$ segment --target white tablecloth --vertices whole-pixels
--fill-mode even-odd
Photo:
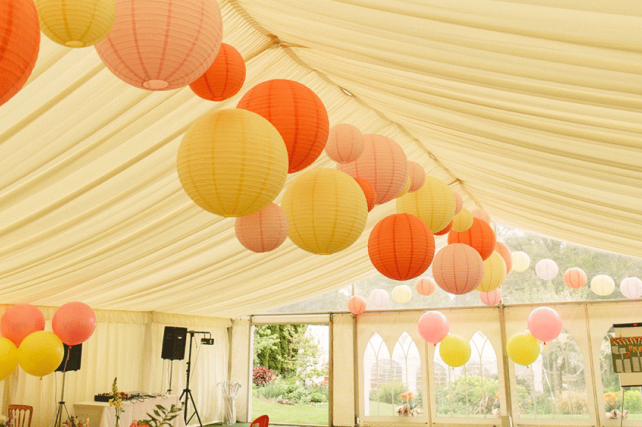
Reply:
[[[120,427],[130,427],[133,420],[148,419],[147,413],[152,413],[158,403],[168,409],[173,405],[180,406],[177,395],[170,395],[161,397],[146,399],[142,402],[137,400],[131,401],[124,401],[122,405],[123,412],[121,412],[120,421]],[[109,406],[108,402],[83,402],[74,404],[74,414],[81,419],[89,418],[91,427],[114,427],[116,421],[114,408]],[[172,427],[185,427],[183,413],[182,413],[172,421]]]

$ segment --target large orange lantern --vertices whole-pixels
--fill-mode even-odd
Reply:
[[[463,232],[458,232],[451,230],[448,237],[448,243],[463,243],[471,246],[480,254],[483,260],[486,260],[494,251],[496,240],[495,234],[490,226],[485,222],[477,218],[474,218],[472,226],[467,230]]]
[[[408,175],[411,179],[411,183],[408,192],[412,193],[420,189],[424,185],[425,181],[426,175],[425,171],[422,166],[417,163],[413,161],[408,161]]]
[[[302,170],[314,162],[322,152],[326,144],[329,133],[329,123],[327,111],[320,98],[311,90],[303,84],[291,80],[277,79],[260,83],[248,91],[238,103],[237,108],[249,110],[261,115],[273,124],[282,136],[287,148],[289,159],[289,174]]]
[[[249,215],[237,218],[235,224],[235,231],[237,238],[242,245],[253,252],[261,253],[270,251],[276,249],[284,242],[288,235],[289,230],[287,217],[284,211],[278,205],[271,203],[266,207],[256,212]]]
[[[472,291],[481,283],[484,273],[484,264],[481,257],[477,251],[468,245],[460,243],[454,243],[446,246],[439,251],[435,256],[432,268],[434,278],[437,284],[445,291],[452,294],[464,294]]]
[[[113,26],[107,37],[96,45],[96,49],[101,59],[108,69],[119,78],[133,86],[150,90],[170,90],[186,86],[205,73],[214,61],[220,48],[222,37],[222,17],[217,2],[209,0],[183,0],[179,2],[172,0],[116,0],[116,18]]]
[[[342,164],[350,163],[357,160],[363,152],[365,144],[363,134],[353,125],[343,123],[332,127],[330,130],[327,142],[325,148],[326,153],[330,159]]]
[[[396,200],[397,213],[406,213],[414,215],[418,217],[427,224],[433,233],[443,230],[452,220],[455,214],[456,202],[452,191],[443,181],[427,175],[424,185],[418,190],[413,193],[406,194]]]
[[[35,6],[32,0],[0,0],[0,105],[4,104],[21,89],[29,77],[38,57],[40,41],[40,30],[38,17]]]
[[[366,198],[368,209],[369,213],[374,207],[376,203],[376,193],[374,189],[370,183],[366,180],[362,178],[356,177],[358,178],[354,178],[361,188]]]
[[[569,287],[573,289],[579,289],[585,286],[587,282],[587,275],[582,269],[575,267],[566,270],[563,276],[563,280],[565,284]]]
[[[389,278],[400,281],[412,279],[420,275],[428,269],[434,256],[435,246],[434,238],[429,228],[417,217],[407,214],[394,214],[382,219],[373,229],[368,240],[368,252],[372,263],[379,272]]]
[[[506,245],[504,243],[500,242],[496,242],[495,248],[495,252],[499,253],[502,257],[503,258],[506,265],[506,272],[508,275],[512,269],[512,256],[510,251]]]
[[[205,100],[216,101],[222,101],[230,98],[238,93],[244,84],[246,75],[246,67],[242,56],[235,48],[228,44],[222,43],[216,59],[205,73],[189,85],[194,93]]]

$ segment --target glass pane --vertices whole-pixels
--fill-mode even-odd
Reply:
[[[388,348],[379,334],[375,333],[368,342],[364,355],[363,365],[364,369],[364,403],[366,416],[394,416],[393,389],[394,384],[390,384],[393,380],[395,369],[393,369],[392,362]]]

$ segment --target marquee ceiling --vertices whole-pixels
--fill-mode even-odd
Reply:
[[[452,0],[226,0],[220,3],[224,18],[225,41],[238,49],[247,61],[248,77],[241,94],[228,102],[213,104],[196,97],[189,89],[153,93],[131,87],[114,77],[102,64],[93,48],[72,51],[43,38],[38,63],[26,87],[0,110],[0,293],[3,302],[55,305],[78,299],[100,309],[156,311],[231,317],[259,312],[374,275],[366,250],[368,232],[378,220],[394,212],[394,202],[373,209],[365,233],[355,245],[334,256],[314,256],[288,242],[270,254],[253,254],[236,242],[232,220],[213,216],[194,205],[182,191],[175,170],[175,155],[182,135],[196,118],[213,109],[234,107],[240,96],[257,83],[273,78],[289,78],[310,86],[326,104],[332,124],[348,121],[367,133],[381,133],[398,141],[408,156],[461,194],[469,207],[483,206],[495,221],[579,243],[634,256],[642,255],[642,3],[637,0]],[[312,167],[334,167],[324,155]]]

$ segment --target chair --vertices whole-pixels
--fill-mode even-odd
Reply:
[[[32,406],[24,405],[8,405],[8,418],[12,420],[12,427],[30,427],[32,418],[33,408]]]
[[[250,427],[268,427],[269,425],[269,416],[267,415],[263,415],[258,417],[251,423]]]

